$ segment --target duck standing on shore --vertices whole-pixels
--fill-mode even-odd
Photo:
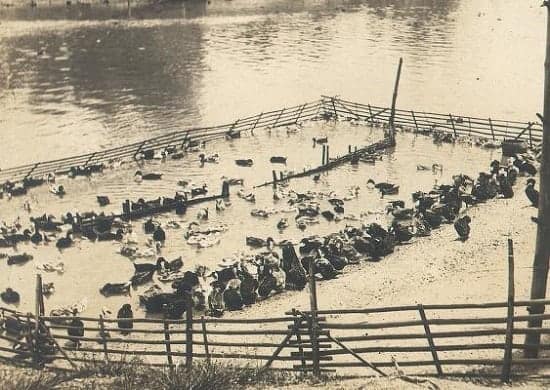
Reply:
[[[133,312],[130,304],[124,304],[119,310],[117,314],[118,322],[118,326],[121,331],[122,335],[128,335],[133,327]]]
[[[532,206],[538,208],[539,198],[539,193],[534,187],[535,183],[536,183],[535,179],[531,178],[527,180],[527,185],[525,189],[525,192],[527,197],[531,203]]]
[[[465,216],[457,219],[454,223],[454,227],[456,231],[459,236],[459,240],[464,241],[466,241],[469,237],[470,231],[470,227],[469,225],[471,221],[471,218],[467,215]]]

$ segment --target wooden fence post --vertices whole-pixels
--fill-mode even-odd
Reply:
[[[501,376],[501,381],[508,383],[510,382],[510,378],[512,362],[512,349],[513,337],[514,319],[513,321],[514,313],[515,290],[514,283],[514,261],[513,240],[508,238],[508,297],[506,334],[505,343],[505,350]]]
[[[102,343],[104,352],[104,356],[106,361],[109,361],[107,346],[107,335],[105,331],[104,320],[103,315],[100,315],[99,318],[100,336],[102,340]]]
[[[491,118],[488,118],[489,123],[492,136],[493,141],[495,140],[495,136],[492,122]]]
[[[302,369],[305,369],[306,361],[302,344],[302,341],[300,333],[300,327],[302,320],[302,318],[298,317],[297,311],[293,307],[292,312],[292,314],[294,318],[294,325],[295,329],[297,329],[296,335],[296,339],[298,344],[298,349],[301,357],[301,361]]]
[[[166,315],[163,322],[164,331],[164,335],[165,345],[167,357],[167,361],[170,368],[171,370],[173,367],[173,360],[172,356],[170,339],[169,326],[168,322],[166,320]]]
[[[189,370],[192,366],[193,354],[193,307],[191,293],[185,294],[186,300],[186,366]]]
[[[297,116],[295,120],[294,124],[297,124],[305,107],[307,104],[307,103],[301,106]]]
[[[309,326],[310,334],[310,339],[312,351],[312,357],[313,375],[318,377],[320,374],[319,351],[318,334],[318,325],[317,312],[318,308],[317,303],[316,288],[316,284],[314,267],[313,258],[309,262],[309,276],[310,298],[310,309],[311,313],[310,320],[310,328]]]
[[[414,115],[414,111],[411,110],[412,119],[413,119],[416,131],[417,132],[419,132],[419,130],[415,114]]]
[[[428,342],[430,349],[438,375],[438,376],[442,376],[443,374],[442,368],[439,360],[437,352],[435,348],[435,344],[432,336],[428,321],[427,320],[423,305],[419,303],[418,307],[419,313],[421,317],[425,331]]]
[[[206,325],[206,321],[204,316],[201,316],[201,321],[203,337],[204,346],[207,363],[210,363],[211,359],[210,357],[208,341]]]
[[[373,120],[373,115],[371,106],[369,103],[368,106],[369,113],[370,119],[371,124]]]
[[[261,112],[257,117],[257,118],[254,124],[252,129],[251,130],[252,135],[254,130],[254,128],[255,130],[260,120],[263,115],[263,112]]]
[[[335,120],[337,119],[338,115],[335,105],[335,98],[333,97],[332,96],[331,101]]]
[[[449,116],[451,123],[455,139],[456,137],[457,139],[457,134],[454,121],[452,114],[449,113]]]

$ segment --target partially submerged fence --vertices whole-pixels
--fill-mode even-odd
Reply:
[[[362,121],[366,123],[375,125],[388,123],[391,112],[391,108],[357,103],[334,97],[323,97],[316,101],[263,113],[236,120],[230,124],[201,128],[194,128],[173,132],[146,140],[87,154],[62,158],[44,162],[39,162],[0,170],[0,184],[8,181],[17,182],[29,177],[41,177],[50,173],[62,174],[69,172],[71,168],[78,167],[84,168],[101,164],[106,164],[125,159],[134,160],[147,151],[158,151],[169,148],[184,150],[194,142],[200,142],[223,137],[237,137],[243,132],[251,132],[259,128],[272,128],[297,124],[309,120],[339,118]],[[523,140],[532,144],[542,139],[542,124],[537,122],[522,122],[472,117],[454,114],[440,114],[427,112],[396,109],[394,122],[396,126],[420,133],[430,133],[437,131],[451,134],[455,137],[468,136],[498,140],[514,138]]]

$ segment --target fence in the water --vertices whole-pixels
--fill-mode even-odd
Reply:
[[[339,118],[362,121],[372,125],[386,124],[391,114],[391,108],[357,103],[334,97],[323,97],[317,101],[272,111],[236,120],[230,124],[200,128],[194,128],[173,132],[146,140],[87,154],[34,163],[10,168],[0,169],[0,183],[21,181],[26,178],[41,177],[49,173],[66,174],[73,168],[85,168],[103,164],[107,165],[118,160],[129,159],[140,159],[149,154],[163,150],[177,151],[184,150],[194,143],[225,137],[237,137],[243,132],[251,132],[260,128],[273,128],[298,124],[307,120]],[[396,127],[405,128],[415,132],[429,134],[437,131],[451,134],[455,137],[465,136],[480,137],[493,140],[514,139],[522,140],[532,144],[542,139],[542,124],[537,122],[522,122],[472,117],[454,114],[441,114],[418,111],[396,109],[394,122]]]

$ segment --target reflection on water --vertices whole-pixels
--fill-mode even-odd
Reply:
[[[531,119],[539,106],[542,90],[544,15],[540,8],[511,0],[417,0],[319,1],[264,0],[204,1],[192,0],[167,6],[149,5],[142,2],[135,6],[130,21],[125,17],[125,1],[114,1],[108,6],[93,4],[89,8],[65,7],[61,1],[54,1],[52,6],[1,8],[0,39],[0,128],[5,146],[15,153],[0,154],[0,167],[51,158],[53,149],[55,157],[94,150],[144,138],[184,127],[231,122],[238,117],[316,99],[322,94],[339,95],[358,101],[388,105],[398,57],[403,56],[405,64],[398,101],[399,107],[527,120]]]

